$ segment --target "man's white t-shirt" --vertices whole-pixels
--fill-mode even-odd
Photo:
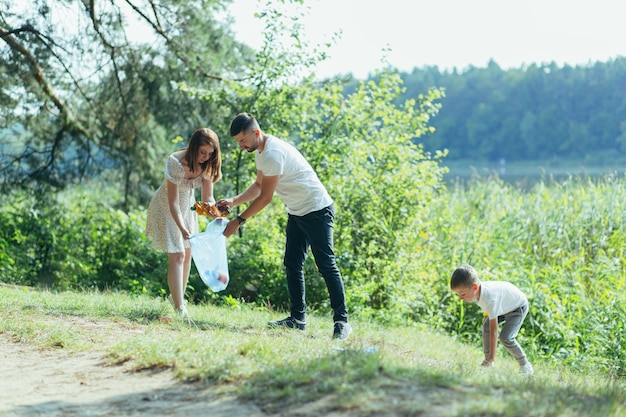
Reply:
[[[275,192],[285,203],[289,214],[300,216],[328,207],[334,202],[310,165],[296,148],[289,143],[268,134],[263,152],[256,151],[255,160],[257,169],[261,171],[264,177],[279,176]]]
[[[510,312],[518,308],[527,303],[527,298],[516,286],[508,282],[500,281],[487,281],[481,283],[481,290],[480,297],[477,303],[488,316],[490,320]]]

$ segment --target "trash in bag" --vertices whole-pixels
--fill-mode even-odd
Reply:
[[[204,232],[194,234],[190,236],[191,254],[199,274],[204,283],[214,292],[218,292],[223,290],[227,287],[229,280],[226,246],[226,237],[222,234],[228,221],[223,218],[217,218],[208,224]]]

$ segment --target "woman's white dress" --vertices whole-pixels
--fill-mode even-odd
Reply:
[[[167,158],[164,174],[164,181],[157,190],[149,205],[145,235],[150,238],[155,249],[170,253],[183,252],[185,248],[190,248],[189,241],[183,239],[182,234],[174,221],[169,208],[167,184],[168,180],[178,185],[178,202],[182,216],[190,234],[198,233],[198,220],[196,212],[191,210],[195,200],[194,189],[202,185],[203,175],[193,179],[184,179],[185,171],[181,162],[172,154]]]

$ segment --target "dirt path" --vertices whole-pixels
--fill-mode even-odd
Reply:
[[[266,416],[253,404],[243,404],[233,395],[216,392],[200,384],[183,384],[175,381],[170,372],[145,372],[135,373],[127,372],[123,366],[105,366],[101,352],[69,353],[63,350],[45,351],[8,340],[5,335],[0,334],[0,358],[1,362],[0,395],[0,417],[42,416],[51,417],[108,417],[145,416],[192,417],[205,416],[240,416],[261,417]]]

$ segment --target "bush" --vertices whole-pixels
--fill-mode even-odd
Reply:
[[[520,190],[495,178],[479,178],[464,187],[457,186],[447,194],[432,200],[421,226],[428,239],[426,243],[416,237],[415,243],[406,248],[421,253],[410,270],[431,272],[432,278],[422,280],[419,297],[421,309],[417,319],[443,329],[473,343],[480,344],[480,326],[483,317],[471,306],[464,304],[457,298],[449,296],[448,282],[451,273],[460,263],[472,263],[483,280],[503,280],[513,282],[526,293],[530,302],[530,312],[519,339],[531,356],[541,356],[582,366],[597,366],[623,376],[625,371],[624,338],[624,317],[626,285],[626,261],[623,243],[626,239],[626,181],[610,176],[599,180],[571,178],[565,183],[539,183],[529,191]]]
[[[355,271],[362,277],[354,280],[352,253],[342,243],[343,231],[336,235],[339,264],[346,272],[346,288],[350,313],[391,324],[419,323],[454,334],[468,342],[479,345],[482,315],[476,305],[463,303],[448,290],[449,277],[454,268],[465,261],[474,265],[483,279],[512,281],[527,294],[531,308],[519,338],[530,356],[563,361],[582,368],[592,366],[623,376],[626,364],[625,297],[626,290],[624,246],[626,225],[626,180],[608,179],[596,182],[572,181],[566,184],[540,184],[527,192],[493,179],[478,180],[465,187],[455,187],[434,197],[422,209],[411,225],[395,236],[394,251],[366,260],[385,275],[370,274],[363,266]],[[58,288],[104,288],[157,295],[166,294],[167,256],[152,249],[144,235],[145,209],[126,214],[115,208],[116,194],[92,184],[88,189],[79,187],[38,202],[24,193],[16,193],[5,198],[0,216],[0,270],[4,282]],[[283,203],[276,201],[242,227],[242,237],[232,236],[227,243],[231,283],[225,292],[212,294],[193,271],[190,281],[190,296],[199,301],[229,297],[243,299],[267,307],[289,308],[282,260],[286,215]],[[329,308],[326,288],[310,256],[306,264],[307,300],[311,309]]]
[[[57,194],[33,192],[32,196],[25,192],[16,194],[5,200],[3,211],[4,222],[2,228],[0,242],[5,242],[7,251],[0,259],[0,266],[5,281],[22,285],[31,285],[62,289],[76,288],[91,289],[116,289],[139,293],[157,292],[163,285],[167,268],[167,258],[154,252],[143,235],[145,216],[141,213],[125,213],[113,207],[118,197],[112,192],[96,183]]]

